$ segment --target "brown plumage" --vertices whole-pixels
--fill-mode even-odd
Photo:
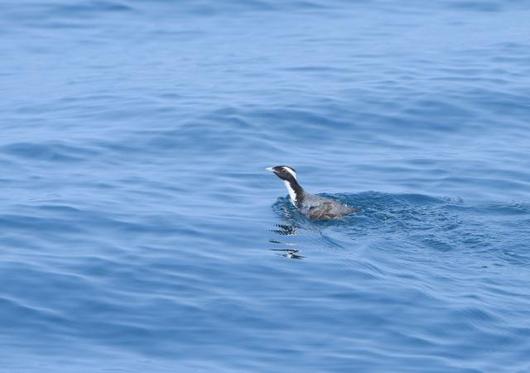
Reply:
[[[310,219],[315,220],[326,220],[339,219],[345,216],[358,211],[358,209],[345,205],[332,199],[315,195],[305,192],[297,180],[295,171],[292,167],[286,166],[276,166],[267,169],[284,181],[289,193],[291,203],[299,209],[301,213]]]

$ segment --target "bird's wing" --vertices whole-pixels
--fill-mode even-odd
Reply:
[[[325,220],[332,219],[333,217],[332,210],[333,212],[333,204],[329,201],[322,201],[319,205],[310,207],[308,213],[308,214],[311,219],[321,220]]]

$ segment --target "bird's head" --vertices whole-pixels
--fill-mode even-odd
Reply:
[[[265,169],[269,171],[273,172],[276,176],[285,181],[291,181],[296,180],[296,172],[292,167],[286,166],[276,166],[272,167],[269,167]]]

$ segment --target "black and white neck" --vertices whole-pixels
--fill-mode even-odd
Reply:
[[[288,166],[278,166],[266,168],[267,170],[272,172],[282,180],[288,191],[291,203],[297,207],[301,204],[304,198],[304,191],[300,184],[298,183],[295,170]]]
[[[296,178],[293,177],[291,180],[283,180],[284,184],[286,187],[288,191],[291,203],[295,206],[299,206],[299,205],[302,201],[304,196],[304,192],[303,189],[298,182]]]

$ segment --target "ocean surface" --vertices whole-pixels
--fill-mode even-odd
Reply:
[[[0,373],[261,372],[530,372],[530,0],[355,1],[337,0],[148,0],[0,0]],[[283,164],[296,168],[301,184],[310,192],[325,194],[361,209],[359,213],[335,222],[309,222],[290,206],[283,183],[263,168]]]

